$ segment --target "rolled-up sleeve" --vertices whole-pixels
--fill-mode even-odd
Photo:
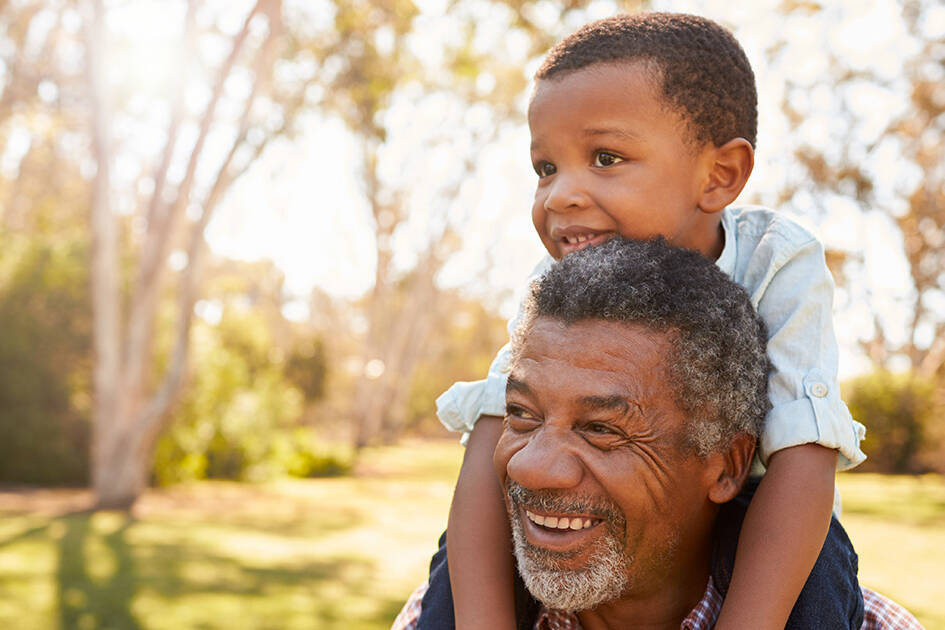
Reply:
[[[486,415],[505,416],[505,391],[510,359],[510,344],[506,344],[498,353],[491,365],[486,379],[469,382],[456,382],[436,400],[437,415],[443,425],[452,431],[470,432],[480,416]]]
[[[865,434],[865,427],[853,419],[841,397],[837,376],[837,347],[832,317],[833,280],[826,266],[823,247],[815,238],[809,238],[794,247],[785,247],[783,243],[762,243],[759,247],[759,256],[771,251],[772,258],[764,265],[765,277],[761,278],[753,295],[759,313],[767,323],[769,337],[767,351],[774,368],[768,384],[772,408],[767,417],[758,451],[761,462],[766,465],[772,453],[782,449],[808,443],[815,443],[838,451],[838,470],[855,467],[866,458],[859,445]],[[777,240],[782,236],[775,232],[765,237]]]

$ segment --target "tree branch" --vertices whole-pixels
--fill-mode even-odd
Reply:
[[[218,172],[213,185],[204,202],[202,214],[190,230],[190,243],[188,249],[188,267],[182,272],[178,304],[178,322],[174,346],[168,368],[160,385],[135,422],[139,430],[151,434],[156,432],[180,389],[189,354],[189,337],[198,290],[197,285],[201,274],[203,257],[206,252],[205,230],[224,192],[254,163],[270,140],[283,132],[291,121],[290,117],[284,117],[281,125],[255,147],[253,157],[235,171],[231,170],[232,160],[247,138],[252,109],[260,93],[266,92],[271,78],[276,44],[281,35],[281,22],[270,14],[270,29],[254,67],[257,78],[250,94],[247,98],[241,115],[238,132]],[[303,96],[307,85],[303,85],[300,92]]]
[[[127,388],[142,384],[144,374],[150,363],[151,355],[149,351],[151,334],[156,313],[161,279],[165,271],[165,264],[174,228],[187,205],[200,157],[227,79],[230,75],[248,34],[251,21],[260,10],[265,0],[258,0],[247,16],[239,33],[234,37],[230,53],[220,70],[209,102],[203,116],[198,137],[190,157],[184,179],[179,188],[177,198],[156,230],[148,239],[154,242],[141,260],[139,278],[132,302],[125,356],[127,365],[124,373],[123,386]]]

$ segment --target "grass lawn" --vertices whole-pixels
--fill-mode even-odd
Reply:
[[[463,453],[453,443],[433,442],[367,452],[357,476],[351,478],[281,482],[257,486],[212,482],[150,492],[138,503],[133,520],[116,513],[89,514],[75,511],[88,503],[88,494],[78,491],[0,491],[0,628],[37,630],[214,629],[386,629],[411,589],[425,578],[427,562],[445,522],[453,482]],[[929,630],[945,630],[945,616],[939,606],[945,599],[945,484],[939,477],[895,478],[867,475],[843,475],[840,481],[845,503],[844,521],[861,556],[861,581],[893,597],[912,609]]]

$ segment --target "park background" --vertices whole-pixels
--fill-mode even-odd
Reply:
[[[748,53],[758,79],[760,127],[755,173],[739,202],[764,204],[802,218],[824,239],[837,285],[835,305],[844,397],[869,430],[861,472],[840,475],[845,523],[861,556],[861,581],[907,604],[929,629],[945,629],[945,483],[945,6],[933,0],[584,2],[580,0],[3,0],[0,9],[0,627],[29,629],[288,628],[385,628],[420,580],[445,519],[463,449],[435,420],[433,399],[454,381],[480,378],[506,336],[504,321],[517,308],[516,292],[542,251],[528,219],[533,185],[524,115],[532,74],[548,46],[589,20],[622,10],[659,9],[705,14],[731,28]]]

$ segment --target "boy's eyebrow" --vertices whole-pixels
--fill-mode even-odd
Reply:
[[[628,141],[640,141],[640,136],[620,127],[605,127],[603,128],[590,128],[584,130],[584,135],[590,137],[604,135],[612,135]]]
[[[640,136],[620,127],[606,127],[602,128],[591,128],[583,130],[583,135],[590,137],[601,136],[606,135],[615,136],[623,140],[631,142],[639,142],[643,140]],[[530,150],[533,151],[537,149],[540,143],[537,139],[533,138],[530,145]]]

